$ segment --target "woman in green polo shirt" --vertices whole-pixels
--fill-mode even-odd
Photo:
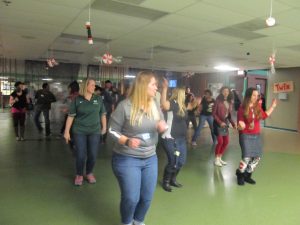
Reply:
[[[80,89],[79,96],[74,99],[71,103],[65,129],[64,136],[67,143],[71,140],[70,131],[72,126],[72,137],[73,137],[76,149],[76,175],[74,183],[77,187],[83,184],[83,178],[85,163],[86,165],[86,178],[89,183],[96,183],[96,180],[93,174],[93,170],[96,160],[97,152],[99,147],[100,133],[105,133],[106,129],[106,111],[104,105],[100,96],[94,95],[95,85],[95,80],[88,78],[82,85]]]

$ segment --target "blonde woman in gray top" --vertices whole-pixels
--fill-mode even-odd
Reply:
[[[121,194],[120,210],[121,214],[121,220],[123,225],[144,225],[145,216],[149,208],[154,192],[156,186],[158,169],[157,163],[156,148],[158,137],[158,133],[165,131],[167,127],[162,115],[159,105],[157,105],[154,98],[157,90],[157,82],[152,72],[140,72],[137,76],[129,93],[128,98],[119,103],[116,109],[112,114],[109,129],[109,134],[115,142],[113,149],[114,153],[112,159],[112,165],[113,171],[119,183]]]

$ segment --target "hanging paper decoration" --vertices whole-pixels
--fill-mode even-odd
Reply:
[[[87,21],[85,25],[86,25],[88,40],[88,42],[90,45],[94,43],[93,42],[91,30],[91,25],[90,21]]]
[[[270,69],[271,73],[274,74],[275,72],[275,53],[274,53],[269,57]]]
[[[51,68],[60,64],[53,58],[49,58],[48,60],[47,58],[47,65]]]
[[[109,65],[113,63],[120,63],[122,62],[122,58],[124,57],[121,56],[113,57],[110,53],[106,53],[102,56],[95,56],[94,59],[102,64],[106,64]]]
[[[196,73],[194,72],[183,72],[182,75],[187,78],[188,78],[194,75]]]
[[[111,54],[107,53],[106,53],[102,56],[102,60],[104,64],[112,64],[113,60],[113,56]]]

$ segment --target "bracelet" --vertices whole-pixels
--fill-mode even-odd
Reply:
[[[126,143],[125,141],[125,145],[129,147],[129,144],[130,138],[127,138]]]

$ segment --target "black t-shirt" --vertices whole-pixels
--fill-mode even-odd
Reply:
[[[212,99],[209,101],[204,97],[201,102],[202,108],[200,115],[203,115],[208,116],[212,115],[213,105],[214,107],[215,102],[215,101],[216,100]]]
[[[16,91],[13,91],[11,94],[11,95],[14,99],[18,98],[18,101],[13,104],[12,107],[19,109],[24,109],[27,105],[26,93],[22,91],[22,94],[20,95],[18,95]]]
[[[36,92],[35,97],[37,101],[36,102],[36,106],[43,110],[46,109],[51,109],[51,104],[52,102],[56,102],[56,99],[52,92],[49,92],[51,91],[45,89],[41,89]]]
[[[178,103],[173,100],[171,101],[170,102],[170,108],[168,112],[171,112],[173,117],[171,124],[171,136],[174,138],[185,137],[187,132],[186,115],[184,116],[180,116],[178,115],[179,107]],[[168,113],[165,113],[165,119],[168,120]]]
[[[103,93],[103,102],[105,106],[107,114],[111,114],[112,112],[112,108],[114,101],[113,102],[112,92],[108,90],[105,90]]]

